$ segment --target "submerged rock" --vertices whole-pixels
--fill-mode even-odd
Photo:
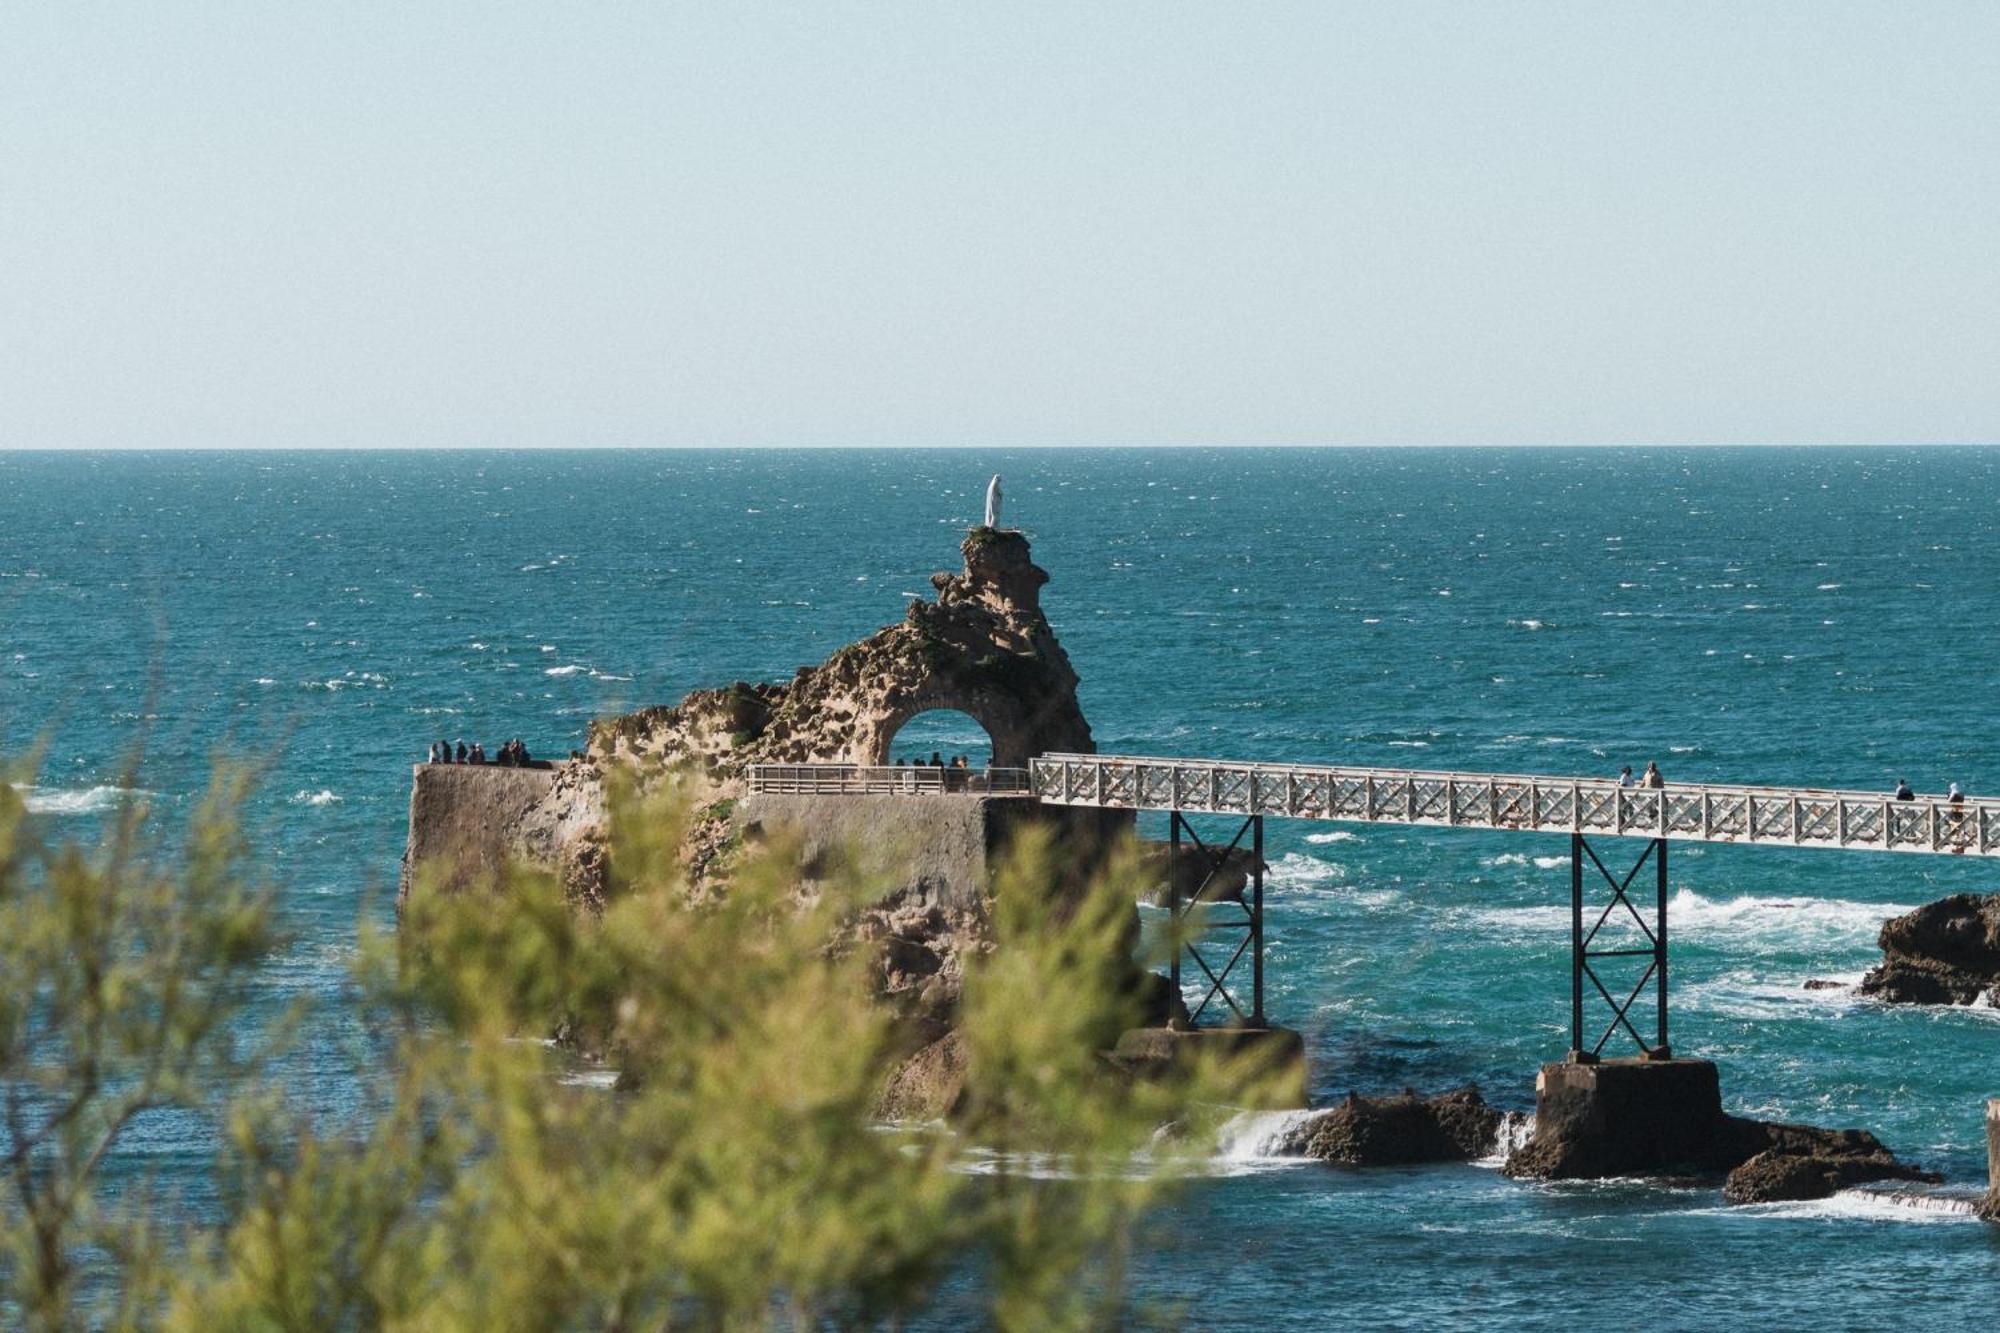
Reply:
[[[1473,1160],[1492,1151],[1504,1115],[1484,1101],[1476,1086],[1469,1085],[1424,1100],[1411,1091],[1388,1097],[1349,1096],[1343,1104],[1313,1116],[1301,1125],[1296,1149],[1309,1157],[1341,1165],[1374,1166]]]
[[[2000,895],[1957,894],[1936,901],[1884,923],[1878,941],[1885,954],[1884,963],[1864,976],[1860,992],[1889,1003],[1967,1005],[1981,1002],[2000,1008]]]

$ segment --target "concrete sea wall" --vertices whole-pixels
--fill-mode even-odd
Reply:
[[[418,870],[427,867],[448,886],[462,886],[499,871],[509,856],[508,831],[518,826],[525,812],[546,794],[557,776],[555,768],[515,768],[490,765],[420,764],[414,766],[406,844],[398,893],[398,912],[402,912]]]

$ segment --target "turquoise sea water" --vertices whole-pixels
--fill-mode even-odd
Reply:
[[[298,939],[272,980],[273,1004],[304,993],[322,1001],[322,1036],[293,1063],[298,1086],[333,1110],[352,1096],[339,1043],[341,984],[359,913],[389,914],[412,763],[432,739],[524,737],[540,753],[579,745],[587,718],[738,678],[777,678],[896,617],[955,554],[993,470],[1051,579],[1044,603],[1076,666],[1099,747],[1120,751],[1596,775],[1656,758],[1670,779],[2000,791],[2000,452],[1886,450],[1230,451],[0,455],[0,749],[49,740],[34,807],[81,836],[92,831],[128,747],[148,736],[147,786],[170,813],[187,807],[218,747],[266,749],[274,764],[254,816]],[[1846,1197],[1823,1204],[1730,1210],[1716,1192],[1637,1185],[1524,1186],[1481,1166],[1358,1173],[1259,1159],[1252,1135],[1165,1217],[1139,1285],[1204,1329],[1426,1326],[1983,1327],[2000,1317],[2000,1231],[1956,1215]],[[1566,1046],[1567,849],[1561,837],[1272,824],[1270,1012],[1307,1033],[1317,1095],[1478,1081],[1496,1104],[1528,1110],[1536,1066]],[[1808,977],[1857,978],[1884,916],[1949,892],[2000,889],[1993,866],[1943,858],[1690,846],[1672,859],[1676,1048],[1720,1062],[1727,1103],[1742,1114],[1865,1127],[1963,1187],[1983,1180],[1982,1098],[2000,1093],[2000,1011],[1899,1011],[1801,987]],[[198,1203],[209,1162],[197,1125],[149,1124],[120,1168],[156,1167]],[[909,738],[923,748],[976,749],[977,734],[948,724]]]

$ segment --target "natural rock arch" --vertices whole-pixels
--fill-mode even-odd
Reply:
[[[908,752],[910,724],[925,718],[939,724],[961,719],[983,737],[986,747],[986,762],[996,767],[1015,766],[1002,764],[991,728],[984,720],[962,708],[949,704],[920,704],[915,710],[890,719],[884,724],[881,737],[881,754],[870,761],[878,766],[895,762],[899,744]],[[929,743],[920,741],[915,748],[922,752]],[[948,750],[953,747],[931,745],[930,748]],[[984,767],[984,763],[974,762],[973,767]],[[980,757],[974,752],[971,756],[976,762]],[[908,757],[922,758],[921,754]]]
[[[941,709],[963,712],[979,723],[991,738],[995,766],[1019,767],[1046,751],[1087,752],[1095,748],[1075,691],[1079,680],[1040,607],[1038,592],[1049,576],[1030,560],[1028,541],[1018,532],[979,528],[963,541],[963,572],[934,574],[937,601],[912,600],[902,621],[841,649],[817,667],[801,667],[786,684],[733,686],[690,694],[678,707],[650,709],[593,725],[590,755],[598,760],[701,762],[717,777],[732,777],[752,762],[880,764],[888,759],[895,733],[914,716]]]

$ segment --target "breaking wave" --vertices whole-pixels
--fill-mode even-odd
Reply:
[[[1498,1169],[1513,1152],[1525,1146],[1534,1133],[1535,1119],[1531,1113],[1504,1112],[1492,1150],[1485,1156],[1474,1160],[1476,1165]]]
[[[1934,1191],[1903,1185],[1874,1185],[1841,1190],[1828,1198],[1808,1201],[1732,1206],[1728,1212],[1775,1219],[1888,1221],[1921,1224],[1978,1223],[1976,1196],[1947,1189]]]
[[[1479,862],[1483,867],[1491,869],[1532,865],[1541,869],[1552,869],[1568,865],[1568,856],[1531,856],[1525,853],[1511,852],[1484,858]]]
[[[1669,921],[1680,938],[1708,936],[1794,948],[1833,945],[1864,946],[1871,943],[1887,918],[1914,910],[1908,905],[1798,896],[1745,895],[1715,900],[1688,889],[1675,891],[1669,903]],[[1568,928],[1569,907],[1552,904],[1528,907],[1474,909],[1469,916],[1486,926],[1527,934]],[[1518,864],[1497,857],[1495,863]]]
[[[298,790],[291,798],[292,803],[314,806],[322,806],[340,802],[343,798],[330,789],[323,789],[316,791]]]
[[[59,816],[82,815],[97,813],[112,809],[127,797],[142,797],[152,794],[141,790],[99,784],[86,789],[49,789],[30,786],[21,788],[25,807],[30,813]]]
[[[1304,853],[1290,852],[1269,863],[1268,880],[1273,886],[1292,887],[1330,885],[1344,877],[1345,869],[1340,863],[1322,860]]]
[[[1360,835],[1348,830],[1337,830],[1328,832],[1307,834],[1304,840],[1310,844],[1320,845],[1352,841],[1358,840]]]
[[[1324,1108],[1299,1110],[1239,1112],[1223,1124],[1217,1132],[1215,1156],[1221,1163],[1250,1164],[1305,1161],[1302,1150],[1306,1131],[1314,1118],[1324,1113]]]

